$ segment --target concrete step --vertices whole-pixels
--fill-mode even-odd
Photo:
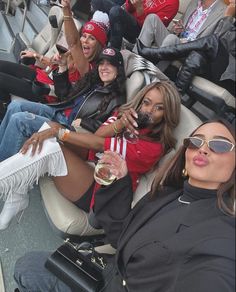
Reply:
[[[14,41],[15,37],[23,28],[23,32],[30,42],[34,39],[36,35],[40,32],[45,25],[48,20],[48,12],[51,8],[47,6],[37,5],[36,1],[31,0],[26,16],[25,23],[23,21],[24,9],[22,8],[16,7],[15,14],[14,16],[10,14],[4,14],[0,13],[0,28],[1,26],[0,33],[0,53],[11,53],[12,51],[12,46],[14,45]],[[4,54],[1,54],[0,58],[2,59],[4,56]],[[12,59],[12,56],[8,56],[10,57],[6,59]]]
[[[27,11],[26,18],[23,31],[29,40],[33,40],[34,37],[39,33],[46,23],[48,19],[47,15],[50,8],[51,7],[46,7],[38,6],[35,1],[31,1],[29,6],[29,10]],[[14,16],[10,15],[11,14],[5,15],[0,15],[5,19],[0,22],[1,25],[3,22],[3,26],[9,29],[8,30],[7,32],[5,28],[4,29],[4,38],[1,38],[1,40],[5,38],[5,37],[8,38],[7,34],[9,34],[10,32],[11,38],[15,36],[18,32],[22,31],[24,10],[21,8],[17,7]]]
[[[6,52],[11,48],[14,36],[13,32],[11,29],[11,28],[8,23],[5,15],[0,13],[0,41],[0,52]]]

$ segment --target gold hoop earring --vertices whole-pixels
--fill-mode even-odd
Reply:
[[[182,175],[185,179],[188,175],[188,173],[186,169],[184,168],[182,171]]]

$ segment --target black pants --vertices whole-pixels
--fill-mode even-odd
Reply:
[[[110,26],[110,45],[120,50],[122,43],[122,39],[123,37],[132,43],[135,43],[138,36],[140,32],[140,27],[138,23],[134,17],[130,14],[124,10],[117,4],[110,0],[92,0],[91,3],[93,11],[99,10],[104,12],[108,14],[109,18]]]
[[[32,91],[32,81],[35,79],[36,75],[36,71],[33,69],[24,65],[6,61],[0,61],[0,99],[4,99],[5,100],[9,99],[9,98],[11,94],[19,96],[28,99],[33,100],[34,98],[34,94]]]

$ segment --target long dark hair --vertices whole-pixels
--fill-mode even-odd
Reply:
[[[129,102],[119,108],[119,116],[121,116],[126,109],[134,108],[137,112],[140,108],[144,97],[148,91],[154,88],[158,89],[163,97],[164,113],[163,120],[153,128],[152,132],[148,133],[146,138],[147,140],[158,141],[162,144],[164,149],[164,153],[166,153],[171,149],[175,147],[176,141],[173,134],[173,130],[176,128],[179,123],[180,117],[180,109],[181,103],[180,96],[176,88],[171,81],[158,81],[150,84],[146,86]],[[144,139],[146,137],[141,137]]]
[[[185,178],[183,177],[182,172],[185,166],[185,155],[186,149],[183,145],[180,148],[171,160],[167,161],[158,171],[152,185],[152,195],[157,197],[160,192],[165,186],[170,186],[176,189],[183,188]],[[235,169],[227,182],[221,184],[217,192],[217,202],[220,209],[229,215],[235,216]],[[235,132],[231,124],[225,120],[221,119],[214,120],[210,120],[203,123],[198,127],[194,131],[190,136],[192,136],[202,125],[210,123],[220,123],[224,125],[235,139]],[[224,194],[227,194],[228,198],[225,198]],[[219,169],[215,171],[220,171]]]
[[[117,66],[117,76],[115,80],[108,85],[111,89],[111,93],[104,96],[104,98],[100,105],[98,109],[101,113],[105,111],[111,100],[119,96],[125,102],[126,98],[126,88],[125,84],[126,78],[123,66],[119,66],[118,68]],[[99,85],[103,86],[103,83],[100,78],[98,71],[98,68],[99,64],[97,64],[95,68],[87,73],[75,84],[68,97],[78,96],[88,92],[89,91]]]

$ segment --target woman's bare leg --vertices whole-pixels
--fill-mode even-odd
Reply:
[[[56,177],[52,177],[53,180],[59,192],[65,197],[71,201],[74,202],[81,198],[84,194],[89,188],[92,184],[94,180],[93,176],[94,170],[87,162],[82,159],[72,151],[66,147],[61,146],[66,162],[68,171],[68,175],[64,176]]]

